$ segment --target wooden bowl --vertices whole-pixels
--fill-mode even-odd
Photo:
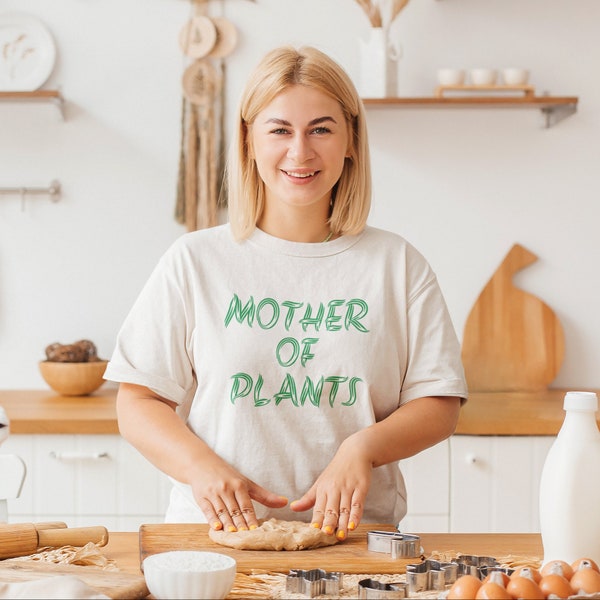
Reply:
[[[108,361],[106,360],[98,360],[100,361],[73,363],[46,361],[40,361],[39,368],[42,376],[46,382],[53,390],[62,395],[73,396],[78,396],[89,395],[105,383],[103,377]]]

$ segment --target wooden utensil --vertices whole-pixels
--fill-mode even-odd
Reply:
[[[21,523],[17,524],[0,525],[0,559],[29,555],[44,547],[60,547],[65,545],[82,546],[90,542],[103,546],[108,542],[108,532],[106,528],[101,526],[74,528],[53,527],[40,530],[34,523]]]
[[[554,379],[558,373],[564,356],[564,337],[560,322],[550,307],[537,297],[514,286],[512,280],[514,274],[537,260],[537,256],[519,244],[515,244],[484,288],[473,307],[467,319],[463,335],[462,356],[469,390],[474,392],[525,391],[537,391],[545,389]]]
[[[236,558],[238,572],[248,574],[257,569],[263,569],[267,571],[287,572],[291,569],[301,569],[308,570],[316,568],[347,573],[391,573],[395,574],[404,573],[407,564],[420,562],[420,557],[392,559],[390,555],[367,550],[367,532],[371,530],[380,530],[395,531],[394,527],[387,525],[360,525],[355,531],[351,532],[345,541],[332,546],[312,550],[290,551],[259,551],[237,550],[216,544],[208,536],[208,524],[148,524],[141,526],[139,531],[140,549],[140,561],[150,555],[160,552],[175,550],[198,550],[218,552]]]
[[[41,530],[54,529],[62,529],[67,528],[67,523],[58,521],[54,521],[52,522],[43,522],[33,523],[34,527],[39,531]]]

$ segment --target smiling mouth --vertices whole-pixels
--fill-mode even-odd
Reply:
[[[312,177],[316,175],[319,171],[303,172],[298,172],[281,170],[288,176],[300,179],[304,179]]]

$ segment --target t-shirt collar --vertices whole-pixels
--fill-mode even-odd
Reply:
[[[364,234],[364,231],[356,235],[345,235],[333,240],[327,242],[313,243],[294,242],[275,237],[265,232],[257,227],[248,239],[249,244],[250,243],[278,254],[301,257],[318,257],[331,256],[343,252],[358,242]]]

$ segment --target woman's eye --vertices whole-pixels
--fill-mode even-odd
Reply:
[[[271,133],[280,135],[288,133],[288,130],[284,128],[278,128],[273,130],[272,129]]]
[[[320,126],[321,127],[316,127],[316,128],[312,130],[312,132],[318,135],[321,135],[326,134],[331,132],[331,130],[329,128]]]

